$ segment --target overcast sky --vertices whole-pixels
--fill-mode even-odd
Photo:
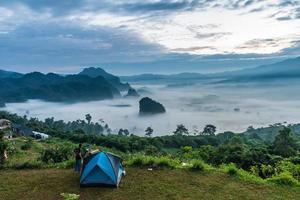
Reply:
[[[69,73],[76,72],[87,66],[100,66],[114,73],[121,74],[132,74],[148,72],[165,73],[173,73],[187,71],[209,72],[227,70],[258,65],[300,55],[300,0],[138,0],[5,0],[0,0],[0,69],[28,72],[36,70],[46,72],[50,71],[62,73]]]

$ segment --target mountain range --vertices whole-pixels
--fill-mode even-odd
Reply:
[[[108,73],[102,69],[93,67],[86,68],[78,74],[70,75],[65,76],[53,73],[43,74],[39,72],[34,72],[26,74],[22,74],[15,72],[0,70],[0,107],[6,103],[11,102],[21,102],[30,99],[40,99],[50,101],[83,101],[109,99],[121,96],[120,92],[128,90],[132,87],[128,83],[122,82],[133,82],[167,83],[171,85],[179,86],[184,83],[188,85],[203,80],[223,80],[220,82],[247,82],[254,81],[277,80],[283,80],[291,78],[300,78],[300,56],[292,59],[288,59],[281,62],[257,67],[253,68],[235,71],[209,74],[191,73],[183,73],[170,75],[150,74],[144,74],[132,76],[126,76],[118,77]]]
[[[231,71],[219,73],[204,74],[198,73],[184,73],[167,75],[155,74],[145,74],[130,76],[122,76],[121,79],[122,81],[131,82],[167,82],[190,81],[200,80],[215,79],[222,79],[226,81],[252,81],[264,79],[270,79],[291,78],[300,77],[300,57],[295,57],[297,58],[287,59],[283,61],[267,65],[258,66],[258,67],[240,70],[235,71]]]
[[[22,74],[4,71],[0,71],[0,106],[4,106],[5,103],[14,102],[22,102],[31,99],[39,99],[48,101],[59,102],[84,101],[110,99],[121,96],[120,91],[125,90],[131,86],[127,83],[125,84],[121,83],[119,78],[112,75],[99,68],[93,68],[91,73],[91,68],[87,69],[78,74],[62,76],[62,75],[51,73],[45,74],[38,72],[34,72],[26,74]]]

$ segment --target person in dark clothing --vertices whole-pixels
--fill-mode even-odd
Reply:
[[[74,149],[75,161],[75,166],[74,170],[75,172],[79,172],[79,174],[81,170],[82,158],[82,144],[78,144],[80,145],[78,147]]]

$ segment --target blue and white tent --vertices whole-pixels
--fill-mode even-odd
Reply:
[[[100,152],[90,156],[84,160],[84,164],[80,179],[80,185],[83,186],[90,186],[103,185],[118,186],[120,182],[122,177],[125,173],[125,171],[121,163],[121,158],[117,156],[110,153],[104,152]]]

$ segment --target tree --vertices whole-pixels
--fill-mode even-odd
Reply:
[[[118,134],[119,136],[123,136],[123,129],[119,129]]]
[[[203,135],[215,135],[216,129],[217,128],[213,125],[210,124],[205,126],[203,131],[202,134]]]
[[[119,129],[118,134],[120,136],[128,136],[130,134],[128,130],[126,129],[121,129],[123,128]]]
[[[189,133],[187,128],[182,124],[178,125],[177,126],[177,127],[175,131],[173,132],[175,136],[176,135],[188,135]]]
[[[128,129],[123,129],[123,132],[125,136],[129,136],[130,133],[129,133]]]
[[[255,130],[253,126],[249,126],[247,129],[247,132],[251,132]]]
[[[89,125],[92,119],[92,116],[90,114],[86,114],[85,117],[85,118],[87,121]]]
[[[151,127],[147,127],[147,129],[145,131],[145,135],[149,137],[151,137],[153,133],[153,129]]]
[[[284,157],[288,157],[292,156],[296,154],[298,148],[297,144],[295,140],[292,136],[291,129],[286,127],[283,128],[283,129],[279,131],[279,133],[275,138],[275,139],[273,143],[273,149],[274,153],[280,155]]]

